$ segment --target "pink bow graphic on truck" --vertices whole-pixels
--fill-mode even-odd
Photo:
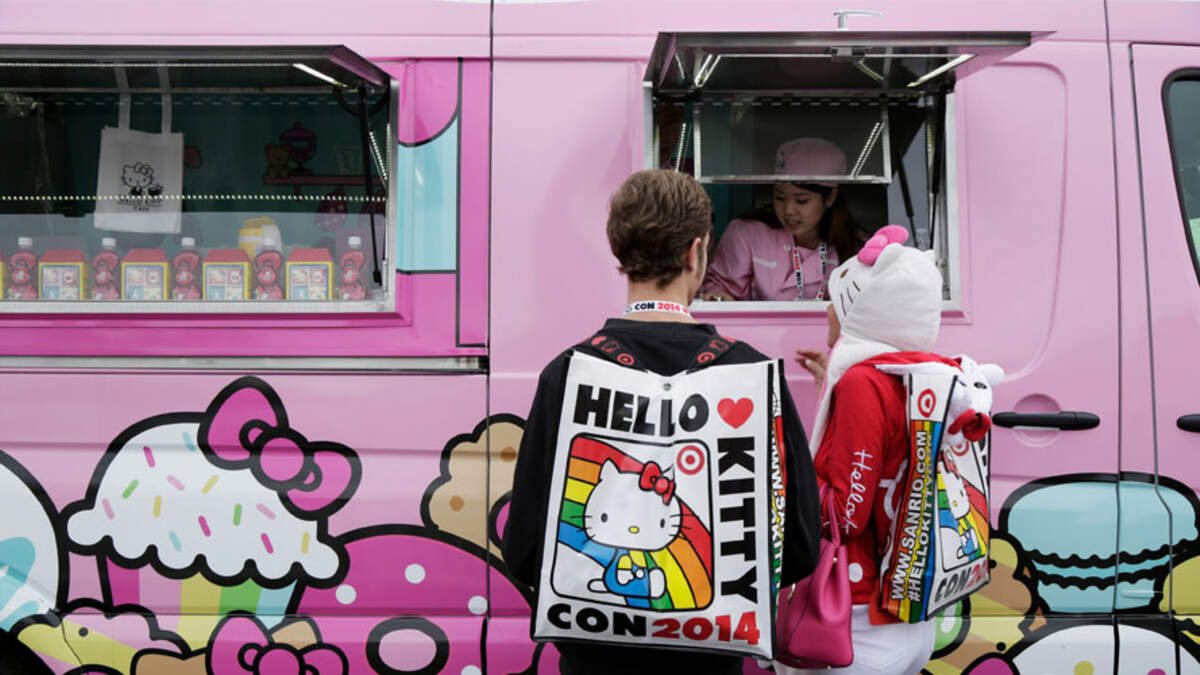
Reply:
[[[285,409],[275,391],[261,379],[246,377],[232,383],[220,392],[209,407],[199,431],[199,443],[209,461],[220,468],[231,469],[249,468],[260,482],[278,492],[285,507],[297,517],[315,519],[338,510],[355,490],[361,476],[361,466],[357,455],[347,447],[333,442],[311,442],[289,426]]]
[[[343,675],[348,671],[346,657],[334,646],[317,642],[320,638],[309,626],[301,625],[312,635],[311,640],[283,642],[272,638],[254,616],[232,613],[218,626],[210,640],[207,671],[213,675]]]

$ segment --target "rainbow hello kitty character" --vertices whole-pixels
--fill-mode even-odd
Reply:
[[[967,454],[970,444],[982,441],[990,430],[993,387],[1003,381],[1004,371],[998,364],[979,364],[967,355],[953,357],[961,366],[957,369],[944,363],[930,362],[911,364],[881,364],[874,366],[881,371],[901,376],[912,373],[954,376],[958,382],[951,392],[946,419],[950,421],[945,428],[938,457],[939,523],[943,533],[942,537],[955,552],[959,561],[967,562],[979,559],[987,554],[986,537],[980,537],[978,518],[973,512],[987,513],[986,502],[981,491],[963,478],[953,457]]]
[[[945,535],[941,539],[957,543],[956,554],[960,560],[975,560],[986,555],[987,543],[979,534],[979,526],[972,514],[972,505],[980,499],[971,493],[979,493],[976,489],[963,479],[952,457],[952,453],[943,453],[939,461],[938,485],[939,489],[939,524]]]
[[[607,592],[624,597],[631,607],[649,607],[649,601],[662,596],[666,589],[666,577],[662,569],[650,568],[646,560],[646,555],[666,548],[678,535],[682,518],[679,502],[675,495],[675,484],[655,462],[647,462],[640,474],[620,471],[614,462],[606,460],[601,468],[599,480],[591,492],[584,510],[584,530],[589,540],[613,549],[613,556],[606,566],[603,578],[590,580],[588,590],[599,593]]]

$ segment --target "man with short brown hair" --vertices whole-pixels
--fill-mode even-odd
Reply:
[[[697,323],[687,310],[703,281],[712,226],[711,202],[700,184],[688,175],[666,170],[647,170],[632,174],[611,198],[607,229],[610,247],[628,281],[626,316],[608,319],[600,332],[620,345],[630,359],[617,361],[662,375],[673,375],[693,367],[707,345],[717,341],[728,345],[720,360],[729,364],[762,362],[768,358],[743,342],[723,339],[712,325]],[[504,559],[514,578],[536,588],[542,567],[542,549],[566,372],[572,350],[567,350],[551,361],[542,372],[520,446],[503,545]],[[805,435],[787,387],[781,389],[786,469],[785,537],[782,580],[784,587],[811,573],[818,551],[819,520],[814,473]],[[742,673],[740,657],[612,644],[558,642],[561,672],[570,674],[609,673]],[[588,350],[587,342],[574,349]]]
[[[607,231],[610,248],[620,264],[618,269],[632,282],[654,281],[663,285],[677,278],[684,271],[685,259],[680,253],[697,239],[703,240],[706,250],[712,229],[712,208],[710,199],[699,183],[686,174],[664,170],[644,170],[631,175],[611,197]]]

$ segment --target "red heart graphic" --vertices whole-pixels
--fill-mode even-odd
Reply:
[[[754,407],[753,402],[747,398],[743,398],[736,401],[727,398],[721,400],[718,404],[718,413],[725,422],[734,428],[738,428],[749,418],[753,411]]]

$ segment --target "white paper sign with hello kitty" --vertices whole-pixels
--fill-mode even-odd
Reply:
[[[780,451],[779,365],[773,362],[715,366],[669,376],[632,369],[576,351],[569,364],[558,434],[533,637],[537,639],[577,640],[729,652],[769,659],[774,653],[774,593],[782,563],[784,486]]]

